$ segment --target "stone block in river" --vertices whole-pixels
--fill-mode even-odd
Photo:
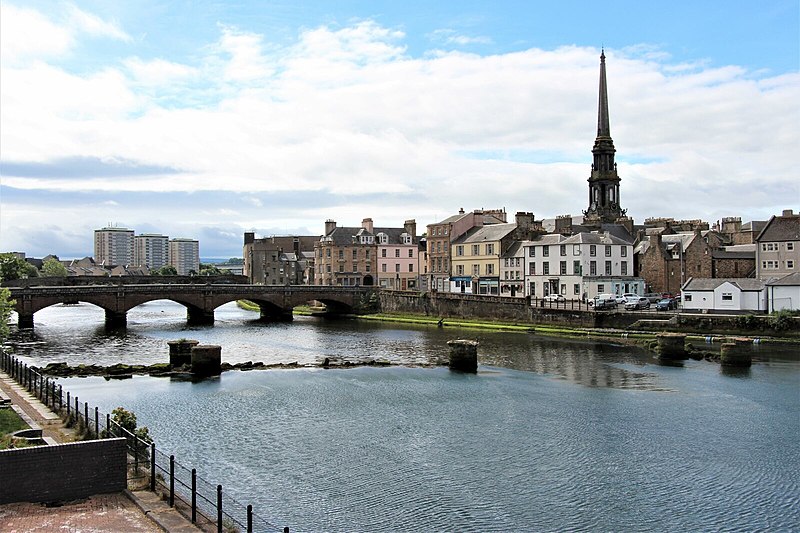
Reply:
[[[202,377],[217,375],[221,374],[221,346],[215,345],[197,345],[192,348],[191,353],[191,370],[194,375]]]
[[[182,340],[168,341],[169,351],[169,356],[170,364],[173,368],[181,366],[185,364],[191,364],[192,356],[192,348],[198,345],[200,341],[183,339]]]
[[[449,358],[449,369],[467,372],[477,372],[477,352],[478,342],[470,340],[452,340],[447,342],[450,349]]]
[[[722,344],[720,348],[720,364],[724,366],[739,367],[750,367],[752,364],[752,357],[749,345],[750,343],[749,339],[734,339],[734,342],[727,342]]]
[[[685,346],[686,335],[674,333],[661,333],[656,336],[657,340],[657,344],[656,351],[660,359],[675,360],[684,360],[688,358]]]

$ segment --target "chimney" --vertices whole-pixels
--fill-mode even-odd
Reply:
[[[462,206],[459,211],[459,214],[463,215],[465,212]]]
[[[415,219],[409,219],[411,220],[406,220],[404,223],[404,228],[405,232],[412,236],[412,238],[416,238],[416,224]]]
[[[374,233],[373,229],[373,220],[370,218],[364,218],[362,221],[362,228],[366,230],[366,231],[370,233]]]
[[[254,236],[254,232],[245,232],[244,235],[244,245],[252,244],[253,243],[255,238]]]
[[[325,223],[325,234],[326,236],[331,234],[336,228],[336,222],[331,219],[327,219]]]
[[[789,217],[794,216],[793,209],[786,209],[782,211],[782,216],[787,217]]]
[[[555,222],[555,233],[559,234],[568,235],[572,233],[572,216],[569,214],[565,215],[560,215],[556,217]]]

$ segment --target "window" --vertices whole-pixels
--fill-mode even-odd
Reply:
[[[543,246],[542,249],[542,256],[545,257],[549,257],[549,246]]]
[[[464,249],[463,245],[460,245],[456,246],[456,255],[459,256],[463,256],[464,254]]]
[[[732,293],[722,293],[722,301],[731,301],[733,300]]]
[[[439,240],[436,244],[436,251],[437,253],[441,253],[442,246],[442,242],[440,241]]]
[[[357,249],[353,249],[352,252],[352,258],[353,260],[357,260]]]
[[[486,274],[489,275],[493,275],[494,273],[494,265],[492,264],[487,264],[486,267]]]
[[[612,253],[611,255],[612,248],[610,245],[606,245],[605,248],[605,256],[607,257],[611,257]]]
[[[561,246],[560,244],[560,255],[562,256],[566,256],[566,245],[562,244]]]
[[[444,232],[443,232],[446,237],[448,234],[448,227],[444,227]]]
[[[404,244],[411,244],[412,240],[412,236],[406,233],[402,233],[404,234],[401,234],[401,242]]]
[[[794,261],[792,260],[787,260],[786,263],[786,268],[789,269],[794,269]]]
[[[395,265],[395,270],[396,272],[400,272],[400,264],[398,263],[396,264]]]
[[[580,284],[574,284],[573,287],[573,294],[575,295],[579,295],[580,293]]]
[[[543,265],[543,275],[549,275],[549,262],[544,262]]]
[[[387,256],[387,251],[384,247],[384,249],[381,249],[381,257],[386,258]]]
[[[596,261],[590,261],[590,275],[593,276],[597,275]]]
[[[536,275],[536,265],[534,262],[530,262],[532,263],[529,263],[529,275]]]
[[[535,296],[536,292],[536,283],[534,282],[530,282],[529,286],[530,296]]]
[[[627,261],[623,261],[621,264],[621,275],[626,276],[628,275],[628,265]]]
[[[414,268],[413,263],[409,263],[409,272],[414,272]]]
[[[395,249],[395,257],[398,258],[400,257],[400,249],[398,248],[399,249]]]
[[[343,260],[344,258],[344,250],[340,249],[338,252],[338,256],[339,260]],[[273,259],[274,260],[275,260],[274,256]]]
[[[480,255],[479,246],[479,245],[475,244],[477,245],[472,245],[472,255],[475,256]]]
[[[478,264],[473,264],[472,267],[473,275],[477,276],[480,275],[480,265]]]
[[[490,255],[494,254],[494,244],[486,244],[486,255]]]
[[[414,254],[413,253],[413,248],[410,248],[408,251],[408,256],[409,258],[413,258]]]
[[[604,284],[598,284],[597,287],[597,292],[599,293],[603,293],[604,291]]]
[[[365,250],[365,256],[366,260],[369,260],[370,258],[370,250]]]
[[[786,245],[786,250],[789,251],[793,251],[794,249],[794,243],[792,242],[787,242]]]
[[[575,260],[574,262],[573,260],[573,275],[582,275],[581,266],[581,264],[579,260]]]
[[[460,276],[463,276],[464,272],[464,265],[458,264],[460,265],[456,265],[456,274]]]
[[[529,257],[534,257],[536,256],[535,249],[537,247],[533,246],[530,246],[529,249]]]
[[[612,265],[611,261],[605,261],[605,273],[608,277],[609,276],[612,274]]]
[[[574,244],[573,247],[573,255],[576,256],[577,256],[581,254],[580,245],[576,244]]]
[[[329,248],[326,249],[326,254],[327,258],[330,258],[331,256],[331,249]]]
[[[621,249],[621,256],[623,257],[627,257],[627,246],[622,246]]]
[[[339,272],[344,272],[344,264],[340,264],[339,267]]]
[[[383,263],[381,266],[382,273],[383,272],[387,272],[387,264]]]
[[[591,257],[595,257],[596,255],[596,246],[594,245],[590,245],[590,255]]]
[[[692,294],[688,293],[684,293],[682,296],[683,300],[686,301],[692,301]]]
[[[388,235],[384,233],[380,233],[377,235],[378,239],[378,243],[380,244],[384,244],[384,245],[388,243]]]
[[[560,274],[562,275],[566,275],[567,273],[567,261],[560,261]]]

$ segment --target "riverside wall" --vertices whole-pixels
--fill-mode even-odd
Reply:
[[[595,311],[577,302],[557,305],[539,301],[531,302],[530,298],[517,298],[451,293],[429,293],[405,291],[380,291],[379,296],[382,311],[388,313],[404,313],[465,320],[482,319],[536,325],[548,325],[575,328],[607,328],[649,331],[671,331],[702,334],[720,333],[756,336],[775,336],[800,338],[800,317],[785,318],[778,328],[770,316],[763,315],[732,316],[728,315],[672,313],[649,311],[626,312],[620,309]]]

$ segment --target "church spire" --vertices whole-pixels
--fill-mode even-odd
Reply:
[[[610,133],[605,58],[604,50],[601,50],[598,110],[597,136],[592,150],[593,156],[593,161],[589,183],[589,207],[584,213],[584,224],[598,226],[604,223],[613,223],[626,214],[620,206],[619,193],[620,179],[617,174],[617,166],[614,159],[616,151]]]

